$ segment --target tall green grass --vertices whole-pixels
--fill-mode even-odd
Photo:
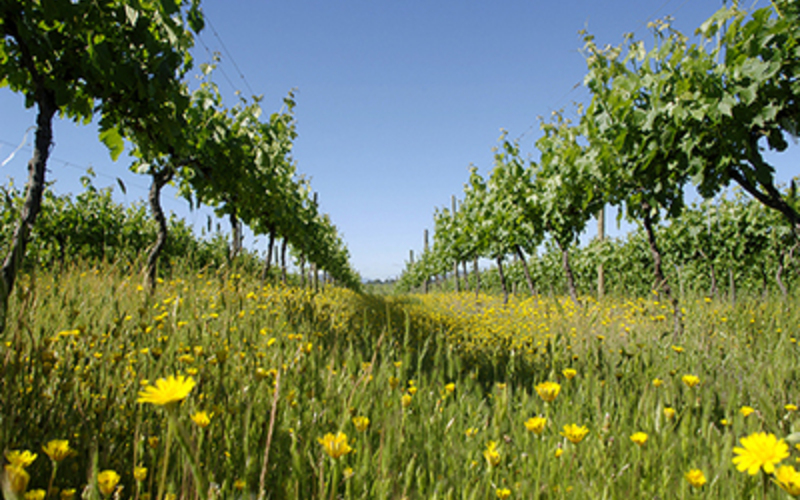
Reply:
[[[29,450],[40,455],[27,469],[31,478],[27,490],[48,489],[53,467],[41,447],[52,439],[68,439],[76,453],[60,463],[52,485],[92,499],[104,496],[95,488],[98,471],[115,470],[121,477],[121,498],[354,498],[494,499],[509,489],[511,498],[781,498],[787,495],[762,472],[755,476],[737,471],[731,460],[741,438],[759,430],[785,437],[796,429],[798,395],[798,301],[754,300],[732,304],[696,298],[684,300],[686,332],[673,339],[668,310],[653,297],[588,303],[580,309],[566,299],[535,298],[502,306],[502,299],[466,294],[389,297],[357,294],[332,287],[315,294],[307,290],[261,285],[244,275],[183,271],[160,283],[152,296],[139,286],[142,280],[113,267],[93,268],[74,266],[57,275],[42,271],[22,278],[15,289],[8,329],[0,347],[0,446],[5,450]],[[197,492],[188,453],[169,430],[166,408],[137,402],[138,393],[158,379],[179,374],[190,376],[198,383],[177,409],[177,417],[211,492]],[[327,434],[344,433],[353,451],[334,460],[319,441]],[[534,388],[545,380],[561,384],[560,394],[547,404]],[[588,435],[575,445],[561,434],[568,423],[588,427]],[[541,436],[527,429],[524,422],[535,415],[548,418]],[[700,469],[708,481],[700,489],[690,485],[684,475],[692,469]],[[206,428],[196,425],[190,417],[201,410],[212,416]],[[495,466],[486,457],[490,441],[500,458]],[[368,417],[368,428],[359,432],[352,418]],[[147,467],[145,480],[134,480],[134,467]],[[630,440],[637,431],[648,434],[643,446]],[[681,379],[688,374],[701,381],[691,389]],[[745,405],[756,410],[746,417],[741,410]]]

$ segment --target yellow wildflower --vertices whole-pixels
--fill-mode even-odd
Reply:
[[[72,488],[68,489],[65,489],[61,490],[60,495],[60,499],[63,500],[71,500],[75,497],[76,491],[76,489]]]
[[[497,449],[497,442],[493,441],[488,441],[486,450],[484,450],[483,455],[490,467],[495,467],[499,464],[501,460],[501,456]]]
[[[659,387],[663,384],[663,380],[659,379],[660,378],[655,378],[654,380],[653,378],[652,385],[655,387]]]
[[[755,411],[755,409],[749,406],[742,406],[740,409],[740,413],[745,417],[747,417]]]
[[[792,466],[780,466],[775,473],[775,482],[790,495],[794,497],[800,496],[800,473]]]
[[[370,421],[368,417],[362,416],[353,417],[352,421],[354,425],[359,432],[364,432],[368,428]]]
[[[74,450],[70,448],[68,440],[52,440],[43,446],[43,451],[47,454],[49,458],[55,462],[59,462],[74,454]]]
[[[510,490],[506,488],[498,488],[496,491],[496,495],[498,499],[504,499],[508,498],[511,494]]]
[[[537,416],[529,419],[524,423],[526,428],[530,431],[538,435],[542,434],[547,421],[546,417]]]
[[[688,472],[684,476],[687,481],[692,487],[699,488],[703,486],[707,482],[704,474],[701,470],[697,469],[693,469]]]
[[[670,407],[665,407],[663,410],[664,416],[669,420],[670,420],[675,417],[676,411],[676,410]]]
[[[587,435],[589,431],[587,427],[583,426],[579,426],[575,424],[564,425],[563,432],[560,434],[565,437],[570,441],[575,444],[581,442],[586,435]]]
[[[334,459],[337,459],[349,453],[354,450],[349,445],[347,435],[339,431],[335,436],[328,432],[324,437],[318,438],[318,442],[322,445],[325,452]]]
[[[162,406],[182,401],[186,397],[196,384],[192,377],[186,378],[181,375],[177,376],[171,376],[166,379],[158,379],[155,386],[148,385],[139,395],[137,402],[142,403],[151,403],[155,405]]]
[[[546,402],[551,402],[555,400],[558,395],[560,391],[561,386],[557,383],[553,382],[543,382],[534,387],[540,397]]]
[[[450,394],[454,393],[455,389],[455,384],[453,383],[449,383],[445,385],[445,390],[446,394]]]
[[[643,446],[646,442],[648,438],[647,434],[643,432],[637,432],[630,436],[631,441],[640,446]]]
[[[139,482],[141,482],[145,480],[147,476],[148,469],[146,467],[140,466],[135,466],[134,469],[133,475],[135,480]]]
[[[687,387],[692,388],[696,386],[700,383],[700,379],[696,376],[687,374],[682,377],[682,380]]]
[[[202,428],[205,428],[209,426],[211,421],[211,416],[205,411],[200,411],[191,415],[190,417],[194,422],[197,425]]]
[[[563,374],[566,379],[570,380],[576,376],[577,375],[577,371],[576,370],[571,368],[568,368],[563,370]]]
[[[757,432],[741,439],[742,447],[735,447],[733,451],[737,456],[733,458],[733,463],[737,465],[737,469],[741,472],[747,471],[749,475],[754,475],[758,473],[759,469],[763,469],[765,473],[770,474],[774,472],[776,464],[789,456],[788,446],[786,442],[778,438],[773,434],[767,434],[763,432]]]
[[[792,404],[788,404],[784,406],[785,410],[789,412],[793,412],[798,410],[798,408],[796,405]]]
[[[26,468],[32,464],[39,455],[26,450],[22,451],[18,450],[12,450],[5,453],[5,457],[11,465],[16,465],[23,468]]]
[[[402,405],[405,409],[411,405],[412,400],[412,396],[409,394],[404,394],[401,399]]]
[[[42,489],[36,489],[27,492],[23,495],[25,500],[44,500],[46,496],[46,492]]]
[[[98,486],[102,494],[107,496],[111,495],[114,491],[121,478],[120,478],[119,474],[112,470],[104,470],[98,474],[97,478]]]

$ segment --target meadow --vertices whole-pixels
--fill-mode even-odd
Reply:
[[[583,299],[576,306],[568,297],[512,297],[506,306],[500,297],[463,292],[378,296],[328,286],[320,291],[261,282],[242,272],[174,269],[150,294],[139,275],[117,266],[75,265],[55,271],[38,271],[22,276],[14,289],[6,334],[0,346],[0,444],[6,455],[5,498],[125,498],[145,500],[211,498],[303,499],[670,498],[787,498],[800,493],[800,475],[790,468],[800,454],[794,446],[798,410],[798,298],[738,297],[735,305],[724,298],[684,297],[684,334],[673,336],[670,306],[656,297]]]

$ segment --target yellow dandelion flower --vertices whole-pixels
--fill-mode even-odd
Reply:
[[[331,433],[327,433],[324,437],[318,438],[318,442],[322,445],[325,452],[334,459],[337,459],[353,451],[353,450],[349,445],[347,435],[339,431],[335,436]]]
[[[467,437],[472,437],[478,433],[477,429],[473,427],[469,428],[465,431],[466,438]]]
[[[44,500],[46,496],[45,490],[41,489],[34,489],[36,490],[27,491],[24,495],[24,500]]]
[[[631,441],[640,446],[643,446],[646,442],[648,438],[647,434],[643,432],[637,432],[630,436]]]
[[[20,465],[11,463],[5,466],[5,475],[8,486],[12,492],[18,494],[25,491],[29,483],[30,477],[26,470]]]
[[[410,406],[412,402],[412,396],[409,394],[404,394],[401,399],[402,404],[403,408],[406,408]]]
[[[246,482],[244,480],[240,479],[236,479],[233,486],[238,491],[242,491],[244,490],[246,486]]]
[[[755,411],[755,409],[749,406],[742,406],[740,409],[740,413],[745,417],[747,417]]]
[[[790,495],[794,497],[800,496],[800,473],[792,466],[781,466],[776,470],[774,481],[784,490]]]
[[[577,370],[570,368],[566,368],[568,369],[564,369],[562,373],[563,373],[564,377],[569,380],[573,379],[577,374]]]
[[[191,415],[190,417],[195,424],[202,428],[207,428],[210,424],[212,415],[209,414],[205,411],[200,411]]]
[[[19,450],[12,450],[5,453],[5,457],[11,465],[16,465],[23,468],[26,468],[32,464],[39,455],[26,450],[21,451]]]
[[[511,493],[510,489],[504,488],[498,488],[496,491],[496,495],[498,499],[504,499],[508,498],[511,494]]]
[[[146,467],[140,466],[136,466],[133,473],[134,479],[138,482],[142,482],[146,479],[148,470]]]
[[[454,393],[455,389],[455,384],[453,383],[449,383],[445,385],[445,390],[446,394],[450,394]]]
[[[483,455],[487,462],[490,467],[495,467],[499,464],[501,460],[501,456],[497,449],[497,442],[493,441],[489,441],[487,444],[487,448],[483,451]]]
[[[694,388],[696,386],[700,383],[700,379],[696,376],[687,374],[682,377],[682,380],[685,385],[690,388]]]
[[[703,486],[707,482],[704,474],[701,470],[697,469],[690,469],[684,476],[687,481],[692,487],[699,488]]]
[[[138,403],[149,403],[160,406],[168,405],[174,403],[179,402],[186,398],[196,384],[192,377],[176,376],[171,376],[166,379],[158,379],[155,386],[148,385],[143,391],[139,393]]]
[[[70,489],[65,489],[61,490],[60,495],[60,499],[63,500],[73,500],[76,494],[76,489],[72,488],[68,488]]]
[[[665,418],[669,420],[673,419],[676,413],[676,409],[669,407],[664,407],[663,411]]]
[[[551,402],[555,400],[558,395],[560,391],[561,386],[557,383],[553,382],[543,382],[534,387],[540,397],[546,402]]]
[[[104,470],[98,474],[97,479],[99,489],[103,495],[108,496],[112,494],[115,490],[117,485],[121,479],[118,473],[112,470]]]
[[[368,417],[362,416],[353,417],[352,421],[354,425],[359,432],[364,432],[369,427],[370,421]]]
[[[653,378],[652,385],[655,387],[659,387],[663,384],[663,380],[659,379],[660,378],[655,378],[654,380]]]
[[[761,431],[740,439],[742,447],[735,447],[733,451],[737,456],[733,458],[733,463],[737,466],[737,470],[741,472],[747,471],[749,475],[754,475],[758,473],[759,469],[763,469],[765,473],[770,474],[774,472],[776,464],[789,456],[788,444],[783,440],[778,438],[773,434],[768,434]]]
[[[575,424],[564,425],[561,435],[565,437],[570,441],[575,444],[581,442],[586,435],[587,435],[589,431],[587,427],[583,426],[579,426]]]
[[[562,456],[564,452],[564,450],[560,447],[556,449],[554,454],[556,458],[558,458]]]
[[[798,408],[796,405],[792,404],[788,404],[784,406],[785,410],[789,412],[793,412],[798,410]]]
[[[49,458],[55,462],[59,462],[72,455],[76,452],[70,448],[68,440],[51,440],[42,448]]]
[[[529,419],[524,423],[525,427],[530,431],[538,435],[541,435],[547,422],[547,418],[538,416]]]

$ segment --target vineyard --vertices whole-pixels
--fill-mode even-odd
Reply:
[[[0,276],[0,484],[5,499],[198,499],[775,498],[800,497],[800,428],[798,421],[800,201],[794,179],[782,186],[766,152],[785,152],[800,130],[800,10],[796,2],[777,0],[757,11],[725,6],[699,28],[694,42],[664,21],[652,23],[653,47],[627,36],[622,46],[601,48],[590,33],[583,33],[590,101],[577,109],[574,123],[561,111],[544,121],[534,154],[504,133],[494,151],[494,167],[488,177],[472,168],[462,196],[436,212],[431,245],[407,266],[391,290],[378,293],[361,282],[343,239],[292,156],[297,133],[292,91],[271,114],[257,95],[228,108],[212,78],[214,63],[200,64],[193,91],[186,80],[195,70],[190,50],[206,21],[198,1],[0,1],[0,85],[20,94],[37,112],[35,143],[24,190],[10,183],[1,188],[0,245],[5,255]],[[87,125],[97,117],[100,139],[115,159],[128,147],[134,158],[129,168],[151,181],[148,199],[127,206],[114,201],[112,188],[96,188],[92,169],[82,179],[82,193],[53,193],[46,177],[56,115]],[[161,208],[161,191],[169,184],[193,207],[207,206],[230,223],[230,234],[209,226],[201,232]],[[637,228],[624,237],[606,238],[602,225],[609,205]],[[244,226],[267,241],[263,250],[242,246]],[[597,238],[579,245],[593,216],[600,221]],[[687,204],[684,193],[691,186],[705,201]]]

